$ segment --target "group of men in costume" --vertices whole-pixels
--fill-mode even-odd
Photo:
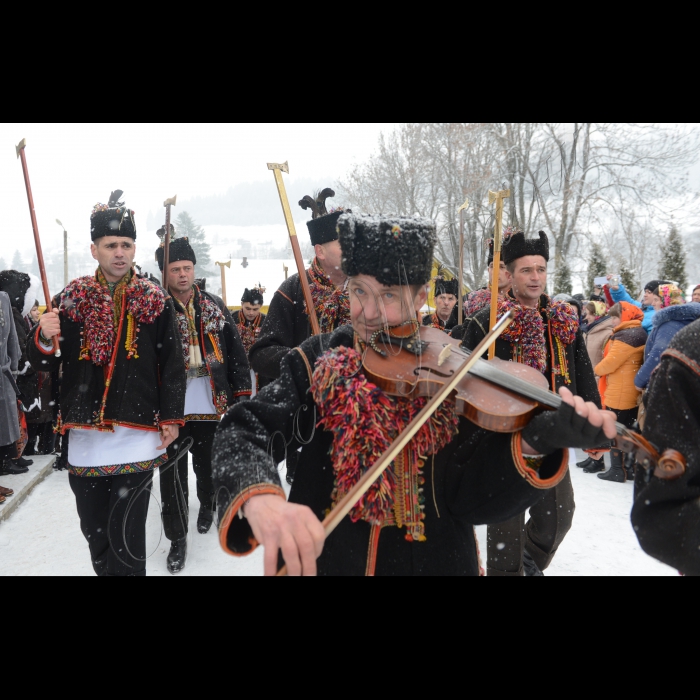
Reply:
[[[348,210],[327,210],[328,189],[299,203],[313,214],[307,225],[315,255],[306,274],[314,309],[307,309],[299,273],[284,281],[272,298],[267,316],[260,314],[262,291],[245,289],[241,310],[232,316],[221,300],[195,284],[196,255],[186,238],[172,239],[166,264],[161,246],[155,254],[166,280],[164,287],[133,272],[136,231],[134,216],[114,191],[107,204],[96,204],[91,215],[92,255],[99,262],[95,275],[76,279],[53,300],[53,308],[42,316],[28,345],[29,362],[46,372],[63,363],[63,383],[58,430],[67,436],[69,480],[96,573],[103,575],[146,574],[145,523],[153,470],[159,467],[163,525],[171,544],[167,569],[180,572],[186,562],[188,485],[183,442],[189,436],[199,499],[198,532],[207,533],[218,507],[220,544],[226,552],[241,557],[263,544],[265,574],[274,574],[284,562],[289,574],[384,575],[435,574],[478,575],[482,570],[473,525],[489,524],[487,572],[492,575],[538,574],[547,567],[571,524],[574,507],[567,448],[578,447],[598,456],[616,434],[613,414],[603,411],[574,308],[545,295],[549,247],[545,233],[533,240],[516,231],[505,236],[498,286],[498,315],[513,311],[515,319],[494,345],[497,357],[535,367],[563,400],[560,409],[537,414],[524,429],[509,433],[491,432],[457,414],[454,399],[443,403],[328,537],[321,522],[423,408],[428,399],[385,392],[365,371],[364,356],[382,346],[394,353],[420,347],[421,308],[426,304],[436,239],[435,222],[417,217],[359,216]],[[457,282],[439,278],[435,286],[436,310],[421,322],[450,333],[473,351],[490,330],[490,289],[479,290],[466,300],[464,324],[456,325],[456,305],[463,302]],[[699,360],[684,355],[666,363],[670,382],[689,369],[700,377]],[[661,513],[669,500],[653,485],[645,487]],[[291,491],[287,499],[278,474],[284,462]],[[317,316],[321,333],[312,336],[309,314]],[[61,359],[54,356],[53,337],[61,336]]]

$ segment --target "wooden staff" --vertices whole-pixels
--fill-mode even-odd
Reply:
[[[469,200],[466,198],[464,202],[458,209],[460,220],[460,235],[459,258],[458,289],[458,325],[462,326],[463,316],[462,291],[463,287],[464,248],[464,210],[469,206]]]
[[[170,230],[171,206],[176,205],[177,194],[175,196],[164,201],[164,206],[166,209],[166,217],[164,243],[163,272],[162,280],[163,288],[167,291],[167,273],[169,262]]]
[[[510,198],[510,190],[502,190],[497,192],[489,191],[489,205],[496,201],[496,220],[494,234],[494,246],[493,269],[491,284],[490,325],[492,328],[496,324],[497,312],[498,290],[499,292],[498,282],[500,267],[502,240],[502,228],[503,198]],[[489,348],[488,360],[494,359],[495,354],[495,344]]]
[[[227,303],[226,285],[225,272],[224,267],[231,268],[231,260],[224,262],[215,262],[216,265],[220,266],[221,277],[222,291],[222,298],[225,306],[228,306]]]
[[[423,425],[452,393],[472,368],[479,360],[486,349],[491,346],[515,317],[512,311],[506,314],[496,323],[455,373],[450,381],[443,386],[414,418],[404,430],[392,443],[376,462],[330,512],[322,522],[327,537],[357,503],[372,485],[407,445]],[[277,576],[283,576],[287,574],[285,565],[278,571]]]
[[[299,275],[308,314],[312,330],[312,335],[316,335],[320,334],[320,329],[313,302],[307,276],[306,269],[304,265],[302,256],[282,177],[281,172],[289,173],[288,162],[282,164],[276,163],[267,163],[268,169],[273,171],[283,211],[289,234],[292,248]]]
[[[53,307],[49,289],[38,228],[28,172],[25,153],[26,139],[23,139],[16,147],[17,157],[21,159],[23,172],[27,194],[36,250],[37,258],[43,290],[45,298],[47,311],[51,311]],[[60,358],[61,354],[58,334],[52,338],[52,343],[55,356]]]

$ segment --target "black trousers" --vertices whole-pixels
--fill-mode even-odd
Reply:
[[[177,464],[170,464],[160,472],[160,487],[162,507],[162,519],[165,536],[172,541],[186,537],[188,530],[188,511],[189,495],[187,458],[181,458]],[[201,505],[213,510],[214,492],[211,467],[211,448],[218,421],[188,421],[180,430],[178,438],[167,449],[169,458],[175,455],[182,440],[190,435],[194,441],[190,451],[193,457],[193,466],[196,477],[197,495]]]
[[[49,421],[42,423],[28,423],[27,427],[28,437],[28,443],[23,454],[28,456],[31,455],[50,455],[54,448],[55,438],[55,434],[53,430],[53,423]],[[38,446],[34,449],[37,437],[39,438]]]
[[[99,576],[146,576],[146,523],[153,473],[149,471],[136,474],[98,477],[79,477],[69,474],[69,482],[75,498],[82,531],[88,543],[94,571]]]
[[[522,556],[525,547],[542,572],[549,565],[563,539],[571,527],[575,506],[573,490],[569,470],[558,485],[545,491],[540,501],[530,508],[530,518],[526,525],[524,513],[502,523],[487,526],[487,575],[523,575]]]

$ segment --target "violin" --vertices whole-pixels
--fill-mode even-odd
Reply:
[[[432,398],[455,374],[472,354],[457,341],[438,329],[409,322],[400,326],[375,332],[368,343],[363,356],[363,366],[366,377],[390,395],[414,398]],[[454,396],[457,413],[483,429],[502,433],[515,432],[525,427],[534,416],[543,410],[557,410],[562,402],[561,397],[549,389],[548,381],[542,373],[525,364],[494,358],[490,360],[479,359],[456,387]],[[617,437],[611,441],[613,447],[631,455],[650,474],[653,467],[654,475],[666,479],[676,478],[685,472],[686,459],[676,450],[667,450],[662,454],[640,434],[616,422]]]

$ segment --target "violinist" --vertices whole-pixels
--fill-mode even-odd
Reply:
[[[700,432],[700,320],[696,320],[677,333],[661,356],[659,363],[650,381],[646,400],[647,412],[642,434],[661,451],[669,448],[679,451],[687,460],[686,472],[674,479],[666,479],[655,476],[647,478],[644,470],[637,467],[635,479],[635,496],[631,516],[632,524],[640,544],[646,553],[688,575],[700,575],[700,509],[697,502],[700,497],[700,454],[698,436]]]
[[[386,393],[369,379],[364,365],[378,336],[395,338],[419,333],[418,313],[426,299],[436,235],[435,223],[425,219],[344,215],[338,221],[343,270],[348,274],[352,325],[307,340],[282,360],[279,380],[261,390],[253,400],[232,407],[220,423],[213,450],[214,477],[218,492],[220,543],[226,552],[238,556],[248,554],[261,544],[265,547],[264,568],[267,575],[277,572],[279,551],[289,574],[382,575],[479,575],[479,562],[473,524],[505,521],[533,505],[567,474],[567,446],[589,447],[615,434],[614,417],[563,389],[561,408],[534,416],[523,430],[510,433],[492,433],[455,414],[454,400],[444,402],[326,540],[320,520],[376,461],[391,441],[407,427],[428,399]],[[296,433],[304,442],[288,502],[275,467],[285,443]]]
[[[551,390],[555,392],[564,387],[587,402],[601,406],[599,394],[590,360],[580,328],[577,309],[567,303],[552,300],[545,294],[549,253],[548,237],[540,230],[538,239],[527,239],[521,231],[510,233],[507,229],[503,237],[502,260],[505,265],[510,288],[498,305],[498,317],[511,310],[516,313],[515,319],[495,343],[495,356],[503,360],[523,363],[539,370],[547,378]],[[524,525],[524,513],[488,529],[488,575],[539,575],[550,563],[558,547],[571,526],[575,506],[570,475],[566,473],[555,488],[549,489],[530,511],[530,520]],[[464,328],[463,347],[473,350],[490,328],[490,309],[485,308],[475,314]],[[588,451],[592,458],[598,459],[604,452]]]

